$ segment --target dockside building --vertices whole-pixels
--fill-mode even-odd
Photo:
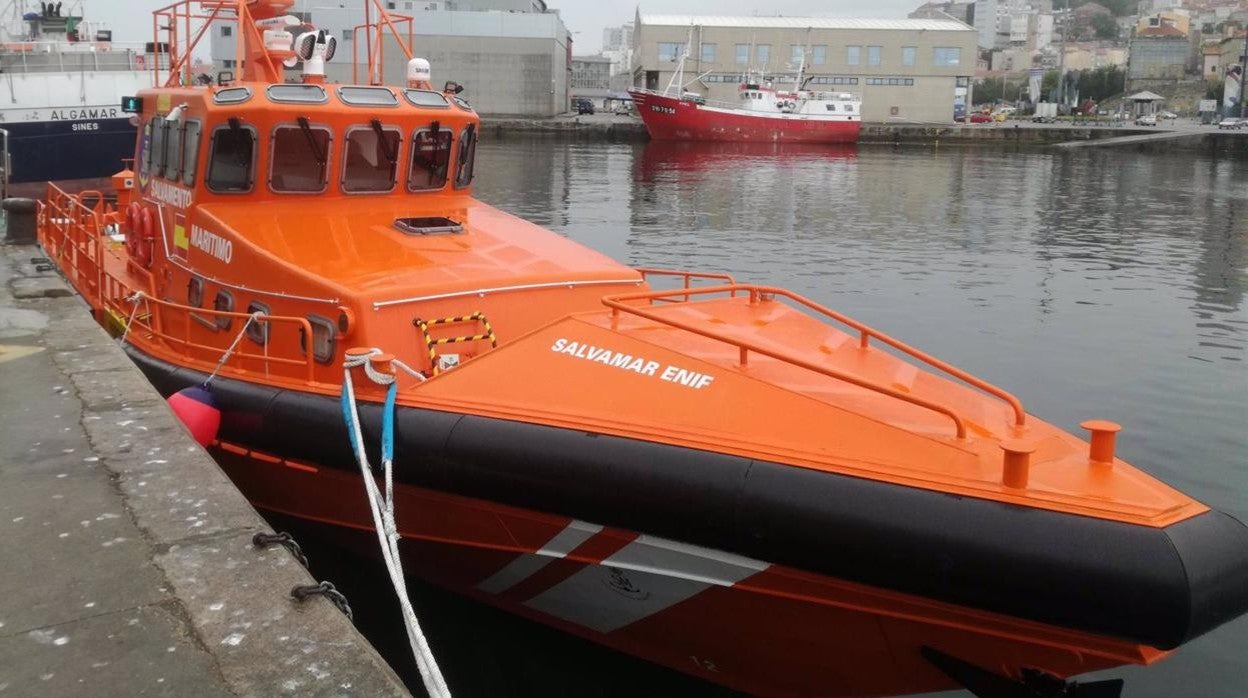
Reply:
[[[659,90],[667,89],[682,54],[686,52],[683,90],[699,93],[711,101],[736,103],[739,82],[747,71],[761,74],[778,86],[791,87],[803,57],[809,89],[859,93],[863,100],[862,114],[865,121],[904,123],[949,123],[968,108],[977,57],[977,32],[973,27],[953,19],[859,19],[800,17],[743,17],[637,14],[634,33],[633,86]]]

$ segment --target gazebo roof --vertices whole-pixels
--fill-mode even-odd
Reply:
[[[1142,91],[1125,98],[1130,101],[1141,102],[1164,101],[1165,98],[1155,93],[1148,91]]]

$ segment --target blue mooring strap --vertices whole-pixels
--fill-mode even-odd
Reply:
[[[388,388],[383,409],[381,456],[382,462],[392,461],[394,450],[394,424],[395,406],[397,394],[397,383],[391,383]]]

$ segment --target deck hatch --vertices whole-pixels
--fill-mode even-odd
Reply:
[[[346,86],[338,88],[337,93],[340,100],[346,104],[353,106],[395,106],[399,104],[398,99],[390,89],[383,87]]]
[[[423,235],[462,232],[463,228],[462,224],[452,219],[438,216],[431,217],[407,217],[394,219],[394,228],[408,234],[418,234]]]
[[[252,96],[252,92],[250,88],[246,87],[232,87],[219,90],[214,94],[213,99],[214,103],[219,104],[238,104],[246,102],[250,100]]]
[[[434,91],[414,89],[406,89],[404,92],[405,97],[413,106],[429,108],[449,108],[449,104],[443,94]]]
[[[266,94],[271,101],[281,103],[324,103],[328,101],[328,97],[323,87],[313,84],[283,84],[269,86],[266,90]]]

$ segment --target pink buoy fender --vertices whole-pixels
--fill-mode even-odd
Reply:
[[[188,430],[197,443],[206,448],[217,438],[221,420],[221,414],[211,393],[203,387],[189,387],[179,391],[168,398],[170,408]]]

